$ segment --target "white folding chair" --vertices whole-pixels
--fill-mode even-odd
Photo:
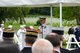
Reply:
[[[80,46],[79,44],[80,42],[77,41],[75,37],[75,35],[71,34],[69,37],[67,44],[66,49],[72,50],[76,48],[70,48],[71,46],[71,44],[77,44],[79,48]],[[74,42],[71,42],[72,38],[74,39]]]

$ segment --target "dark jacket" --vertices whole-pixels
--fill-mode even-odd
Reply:
[[[20,52],[25,53],[32,53],[32,51],[31,47],[24,47],[22,51]]]
[[[60,48],[60,52],[63,53],[70,53],[70,51],[66,49],[62,48]]]
[[[11,41],[5,40],[1,42],[0,43],[0,53],[20,53],[20,51],[17,44],[15,44]]]
[[[69,34],[74,34],[74,28],[72,26],[70,29],[69,27],[68,34],[71,35]]]
[[[70,53],[80,53],[80,48],[73,50],[70,51]]]

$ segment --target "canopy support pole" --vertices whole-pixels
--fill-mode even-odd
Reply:
[[[52,4],[50,7],[50,18],[51,16],[50,26],[50,28],[51,26],[50,31],[52,31]]]
[[[60,27],[62,27],[62,2],[60,2]]]

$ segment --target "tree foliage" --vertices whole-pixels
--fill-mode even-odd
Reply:
[[[34,14],[45,15],[50,15],[50,8],[48,7],[41,7],[37,8],[31,8],[29,14],[33,14],[34,16]]]
[[[33,14],[38,15],[36,14],[41,15],[50,15],[50,7],[44,7],[34,8],[20,7],[0,7],[0,22],[1,24],[3,20],[5,23],[7,18],[8,22],[9,20],[11,24],[13,21],[11,20],[16,20],[18,22],[22,24],[23,22],[24,24],[23,20],[24,22],[24,16],[25,18],[27,14],[31,14],[35,15]],[[64,19],[71,20],[76,19],[78,25],[79,24],[80,26],[80,7],[63,7],[62,10],[62,18]],[[59,10],[60,12],[59,7],[53,7],[53,16],[57,18],[58,18],[60,17],[59,12],[60,14]]]
[[[20,21],[21,20],[25,17],[26,17],[27,13],[28,15],[29,9],[30,8],[24,7],[0,7],[0,21],[4,21],[6,20],[6,19],[10,21],[14,20],[18,21],[20,17]],[[1,22],[1,23],[2,23],[3,22]]]
[[[71,20],[76,19],[78,25],[80,25],[80,7],[76,6],[78,7],[63,7],[62,10],[62,18],[67,20]],[[32,14],[47,15],[50,15],[50,7],[45,7],[41,8],[31,8],[31,9],[29,13]],[[53,16],[57,18],[61,17],[60,16],[60,11],[59,7],[53,7]]]

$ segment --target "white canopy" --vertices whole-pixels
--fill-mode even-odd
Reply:
[[[62,5],[65,6],[80,6],[80,0],[63,0],[59,2],[62,2]]]
[[[31,7],[29,6],[34,7],[49,7],[51,5],[56,6],[60,6],[58,5],[61,1],[64,7],[65,6],[80,6],[80,0],[0,0],[0,7],[8,7],[19,6],[23,6],[23,5],[27,6]]]
[[[18,6],[23,5],[23,2],[20,0],[0,0],[0,7],[7,7],[14,6]]]
[[[50,5],[55,4],[60,2],[57,0],[0,0],[0,7],[8,7],[21,6],[26,6],[31,7],[29,6],[34,7],[42,7],[47,6],[48,7]]]
[[[54,6],[52,7],[59,6],[59,3],[62,3],[64,7],[65,6],[80,6],[80,0],[27,0],[27,3],[26,0],[25,1],[25,6],[26,4],[30,6],[29,7],[31,6],[32,7],[50,7],[50,5]]]
[[[25,2],[25,5],[26,5],[26,3],[27,3],[27,4],[29,7],[50,7],[50,5],[53,5],[56,6],[59,2],[58,0],[27,0],[28,1],[28,3],[27,2]],[[25,0],[26,1],[26,0]]]

